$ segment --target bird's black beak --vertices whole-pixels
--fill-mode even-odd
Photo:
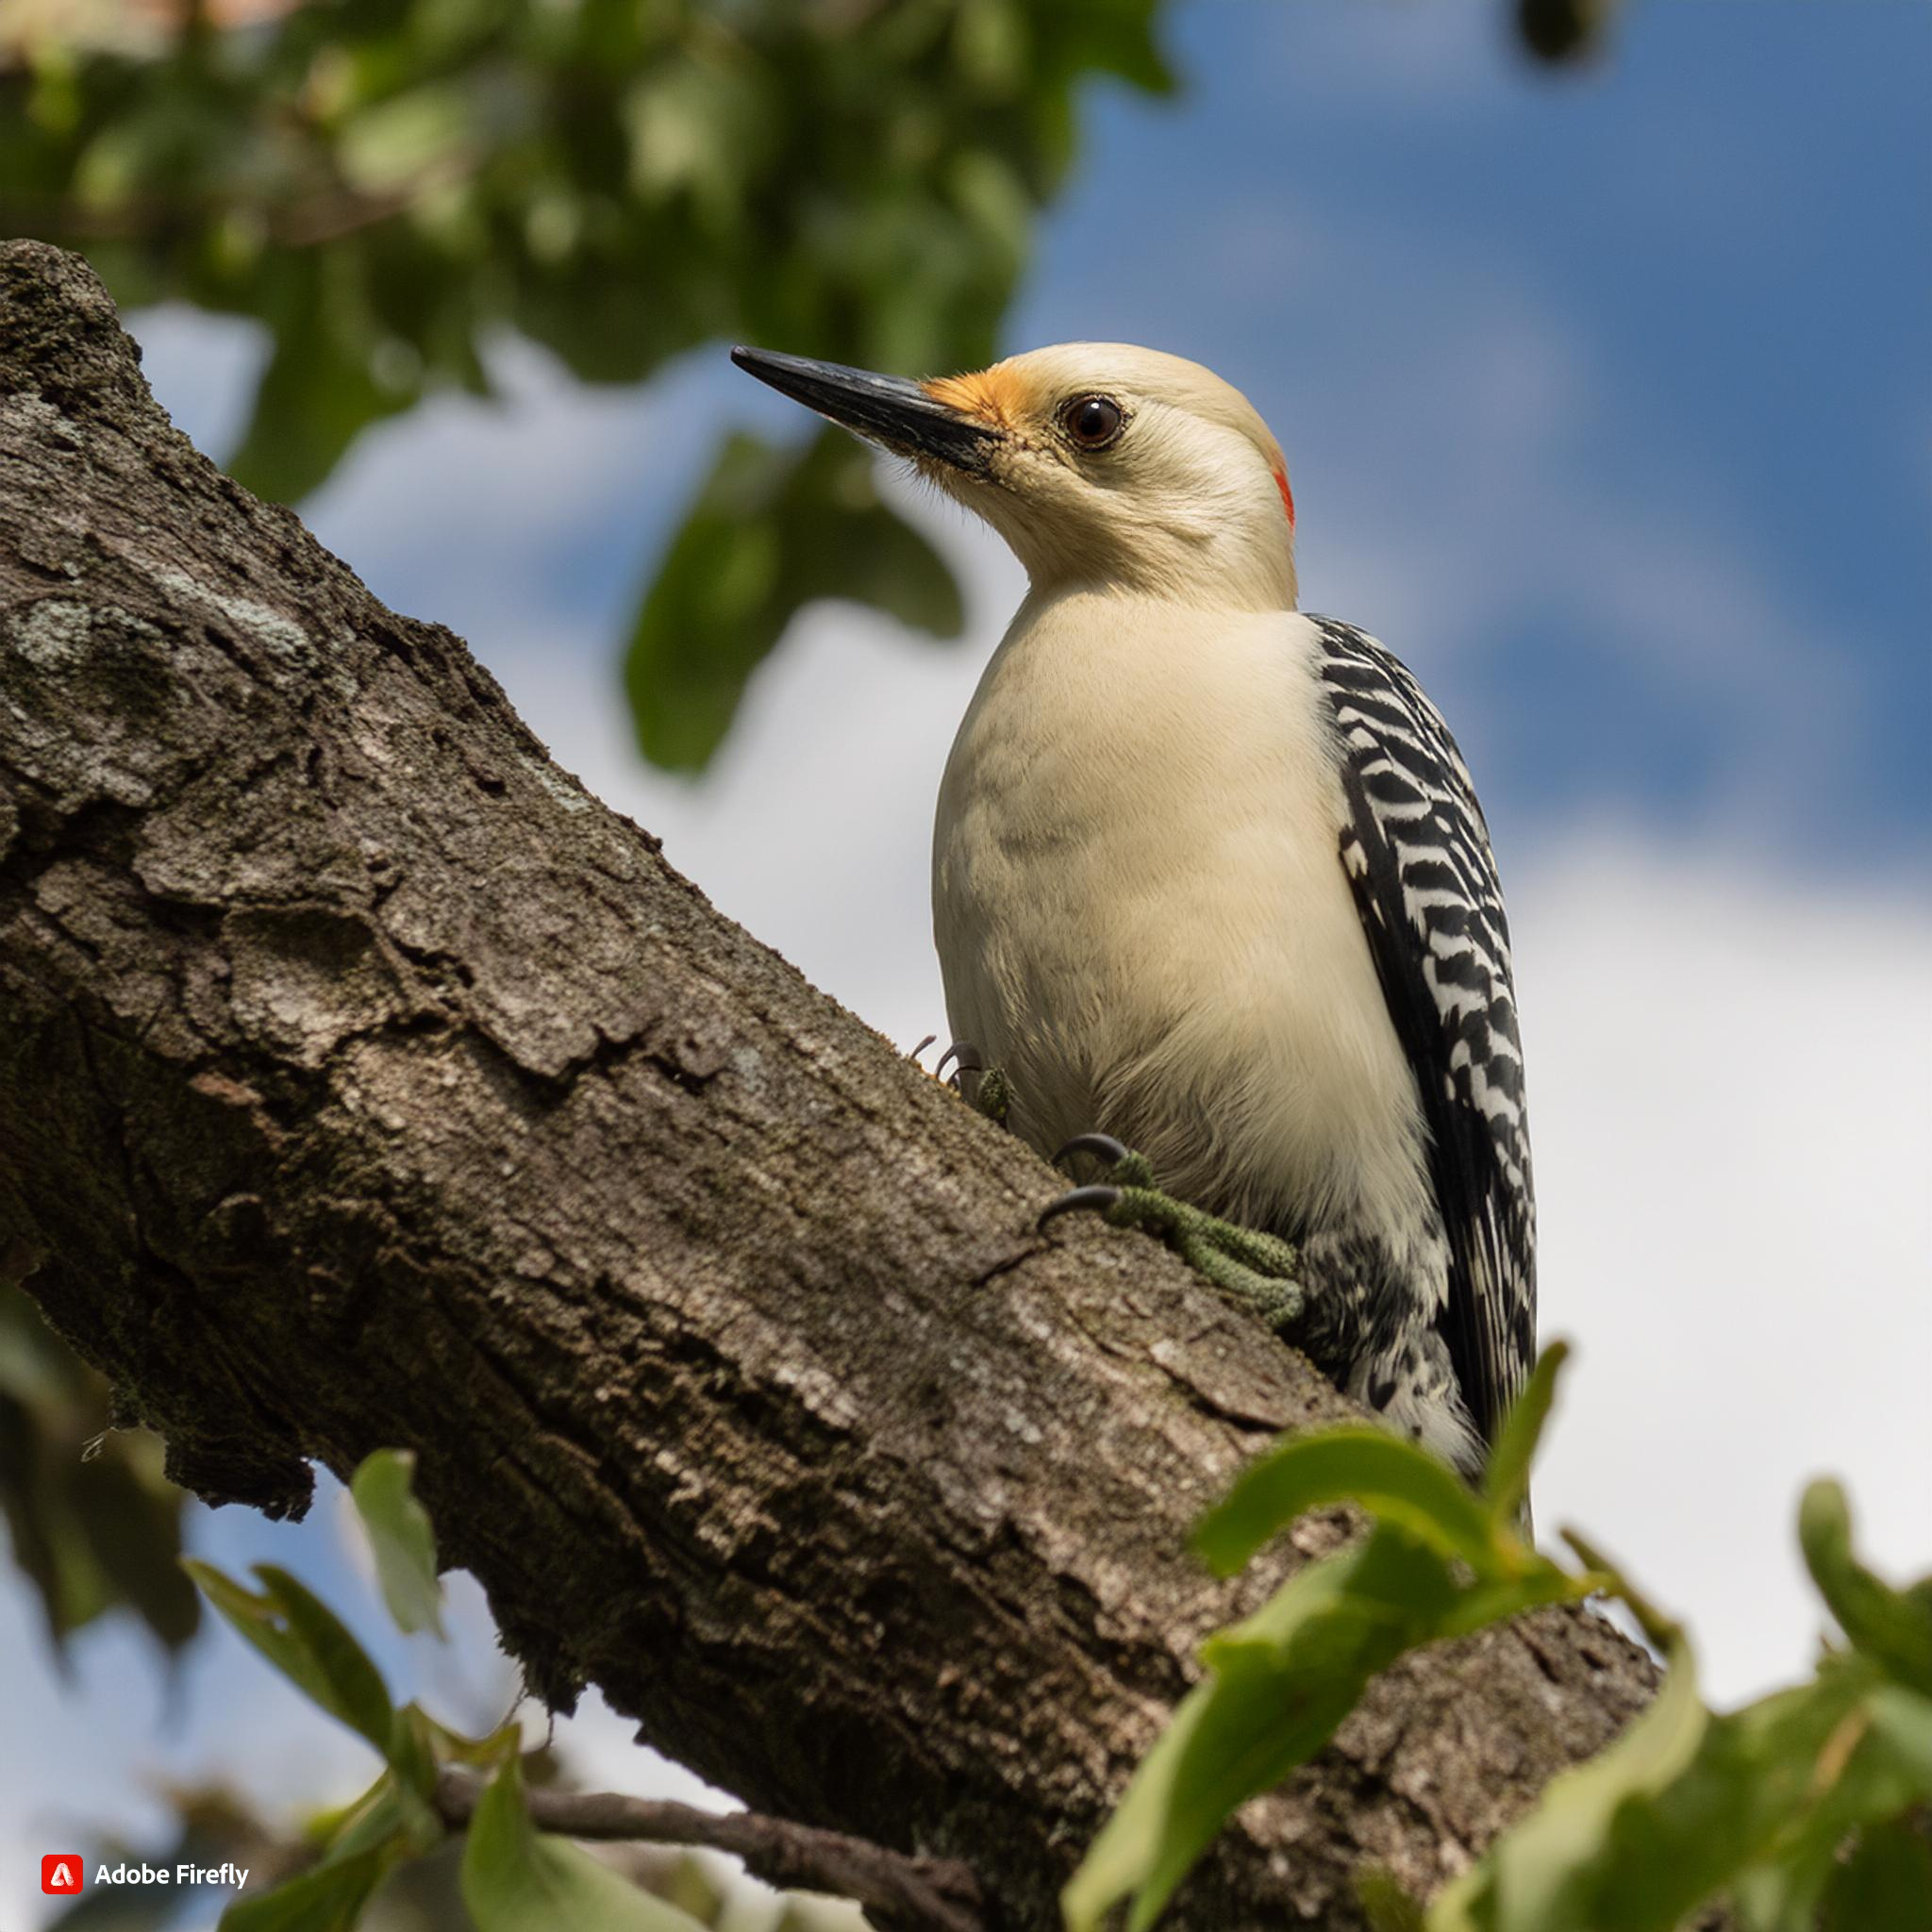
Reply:
[[[730,352],[736,365],[836,424],[895,453],[936,459],[971,474],[984,475],[1000,430],[931,396],[918,382],[832,363],[740,346]]]

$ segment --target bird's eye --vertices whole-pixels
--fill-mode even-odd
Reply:
[[[1071,441],[1082,450],[1096,450],[1106,447],[1119,436],[1124,422],[1124,414],[1119,404],[1105,395],[1089,394],[1074,399],[1062,408],[1060,418],[1063,428]]]

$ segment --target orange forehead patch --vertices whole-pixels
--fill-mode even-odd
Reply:
[[[935,400],[1001,428],[1011,428],[1024,412],[1027,400],[1026,386],[1017,373],[1006,364],[997,364],[987,370],[929,380],[924,386],[925,392]]]

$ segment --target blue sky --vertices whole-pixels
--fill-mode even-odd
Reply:
[[[1848,1474],[1874,1548],[1897,1571],[1932,1559],[1923,1484],[1932,1447],[1920,1382],[1932,1341],[1927,856],[1932,850],[1932,580],[1931,12],[1906,0],[1632,0],[1608,61],[1574,76],[1532,72],[1505,40],[1498,8],[1446,0],[1209,0],[1174,12],[1167,41],[1186,87],[1173,103],[1098,90],[1077,174],[1041,229],[1008,346],[1085,336],[1142,341],[1205,360],[1248,391],[1282,438],[1296,482],[1305,602],[1372,627],[1417,668],[1464,741],[1494,827],[1513,906],[1544,1234],[1544,1333],[1575,1337],[1580,1355],[1540,1493],[1540,1520],[1589,1524],[1706,1637],[1717,1694],[1747,1695],[1805,1667],[1816,1623],[1789,1546],[1796,1484],[1824,1467]],[[651,828],[715,900],[874,1024],[907,1042],[943,1026],[924,914],[925,828],[951,730],[1021,586],[1000,546],[941,504],[901,492],[955,557],[969,587],[969,637],[939,647],[841,606],[812,611],[756,684],[714,774],[696,787],[641,772],[628,749],[614,650],[633,596],[727,422],[803,431],[793,412],[708,352],[642,393],[575,390],[539,354],[504,343],[501,407],[451,398],[370,437],[305,515],[383,597],[462,631],[567,766]],[[84,1638],[73,1688],[48,1676],[16,1591],[0,1605],[0,1704],[28,1719],[1,1736],[0,1932],[39,1923],[25,1858],[46,1819],[146,1815],[142,1771],[228,1762],[276,1792],[337,1795],[358,1759],[219,1641],[193,1663],[171,1724],[126,1632]],[[160,398],[213,454],[234,435],[260,347],[246,328],[171,312],[137,320]],[[204,1513],[196,1540],[227,1560],[273,1555],[371,1618],[329,1510],[302,1529]],[[452,1693],[489,1701],[489,1644],[474,1605]],[[602,1777],[649,1783],[614,1721],[584,1736]]]
[[[1922,740],[1932,714],[1932,246],[1924,211],[1932,177],[1932,14],[1902,5],[1637,4],[1607,65],[1577,76],[1531,74],[1494,25],[1457,6],[1206,6],[1179,15],[1174,48],[1191,89],[1179,112],[1108,96],[1080,186],[1047,228],[1014,342],[1108,332],[1183,350],[1247,386],[1286,443],[1298,485],[1305,601],[1377,627],[1426,673],[1487,766],[1493,818],[1542,824],[1607,806],[1690,825],[1733,809],[1755,732],[1819,717],[1833,741],[1799,751],[1803,787],[1764,829],[1826,863],[1924,852],[1932,808]],[[1444,597],[1474,593],[1481,624],[1431,606],[1425,584],[1385,600],[1379,575],[1441,550]],[[1718,571],[1743,578],[1751,594],[1724,596]]]

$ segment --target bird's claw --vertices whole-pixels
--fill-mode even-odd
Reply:
[[[1077,1153],[1091,1155],[1103,1163],[1114,1179],[1075,1187],[1050,1203],[1038,1219],[1037,1228],[1043,1230],[1052,1220],[1068,1213],[1091,1211],[1112,1220],[1132,1193],[1136,1204],[1159,1198],[1151,1194],[1153,1176],[1150,1163],[1112,1136],[1090,1131],[1071,1138],[1056,1153],[1052,1159],[1057,1167]],[[1158,1223],[1149,1223],[1155,1232],[1160,1231]]]
[[[1003,1127],[1007,1123],[1011,1097],[1010,1086],[1002,1068],[989,1067],[978,1049],[971,1041],[956,1041],[939,1057],[934,1075],[977,1111]]]
[[[1051,1208],[1048,1215],[1086,1208],[1104,1212],[1119,1205],[1124,1190],[1153,1191],[1154,1177],[1151,1163],[1112,1136],[1104,1133],[1088,1132],[1072,1137],[1054,1154],[1053,1162],[1058,1167],[1076,1153],[1091,1155],[1103,1163],[1108,1174],[1110,1185],[1076,1188]],[[1104,1201],[1098,1198],[1105,1192],[1113,1198]]]
[[[1120,1204],[1123,1191],[1120,1188],[1107,1184],[1090,1184],[1075,1188],[1058,1196],[1041,1212],[1036,1224],[1038,1230],[1043,1231],[1050,1222],[1062,1215],[1074,1212],[1092,1211],[1104,1214]]]
[[[1099,1212],[1111,1225],[1139,1227],[1162,1239],[1191,1266],[1224,1291],[1252,1307],[1277,1332],[1291,1333],[1302,1321],[1306,1296],[1296,1276],[1297,1256],[1291,1244],[1264,1231],[1241,1227],[1178,1200],[1156,1187],[1151,1163],[1109,1135],[1088,1132],[1070,1139],[1054,1156],[1057,1166],[1074,1154],[1091,1155],[1106,1164],[1109,1179],[1074,1188],[1049,1204],[1035,1224],[1041,1230],[1060,1215],[1082,1211]]]
[[[1120,1141],[1105,1133],[1086,1132],[1075,1136],[1066,1141],[1053,1156],[1054,1166],[1062,1165],[1071,1155],[1077,1153],[1092,1154],[1111,1167],[1130,1158],[1130,1152]]]
[[[970,1041],[955,1041],[941,1053],[935,1068],[935,1077],[959,1091],[962,1087],[962,1075],[984,1071],[984,1062],[977,1048]],[[949,1065],[953,1070],[949,1079],[948,1074]]]

